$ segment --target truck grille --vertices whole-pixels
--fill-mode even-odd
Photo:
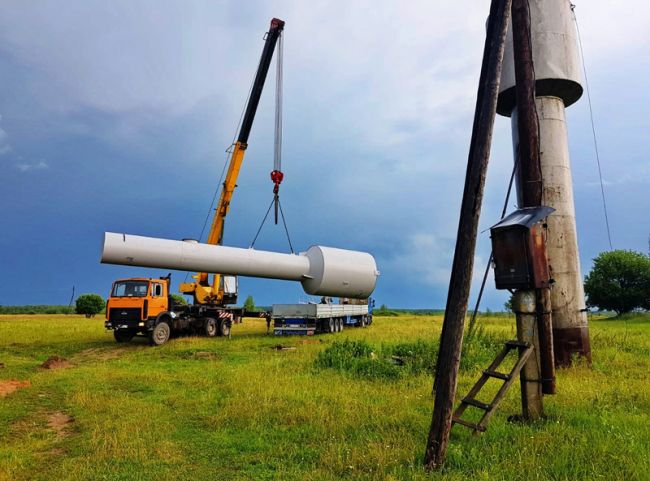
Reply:
[[[140,321],[142,312],[140,308],[110,308],[109,313],[109,320],[112,322]]]

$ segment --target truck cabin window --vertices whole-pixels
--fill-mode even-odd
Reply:
[[[153,284],[152,293],[152,294],[154,297],[158,297],[162,296],[162,286],[163,285],[157,283]]]
[[[149,283],[144,281],[123,281],[121,282],[116,282],[114,286],[112,296],[117,297],[146,297],[148,289]]]

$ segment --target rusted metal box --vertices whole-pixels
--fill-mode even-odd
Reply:
[[[510,214],[490,229],[491,233],[496,289],[528,289],[549,287],[551,281],[544,247],[545,237],[545,226],[540,222],[555,210],[545,206],[520,209]]]

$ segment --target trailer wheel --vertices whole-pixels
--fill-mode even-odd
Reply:
[[[155,346],[159,346],[165,344],[169,340],[171,333],[171,329],[169,325],[166,321],[160,321],[149,334],[149,340],[151,345]]]
[[[341,318],[339,318],[338,321],[338,332],[342,332],[344,328],[344,320]]]
[[[119,343],[130,342],[133,338],[135,336],[135,332],[128,330],[123,330],[117,329],[113,331],[113,332],[115,340]]]
[[[204,327],[204,332],[207,337],[214,337],[217,335],[218,329],[217,323],[215,319],[213,318],[208,318],[205,320]]]
[[[219,324],[219,335],[222,336],[226,337],[230,336],[231,324],[229,320],[227,319],[222,319]]]
[[[337,332],[335,321],[333,318],[330,318],[329,321],[329,328],[328,332],[330,333],[334,333]]]

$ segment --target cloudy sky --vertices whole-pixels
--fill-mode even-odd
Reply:
[[[398,307],[441,307],[445,304],[489,1],[268,1],[70,0],[65,2],[5,0],[0,11],[0,219],[0,304],[67,304],[73,284],[78,292],[107,293],[114,277],[163,274],[155,271],[98,264],[104,230],[176,239],[199,236],[256,67],[270,18],[285,19],[283,202],[294,246],[302,250],[314,243],[373,252],[382,273],[376,294],[378,302]],[[576,0],[590,83],[611,224],[614,247],[647,252],[650,232],[649,96],[646,88],[650,79],[650,7],[641,1]],[[247,248],[272,197],[273,79],[271,75],[259,109],[227,225],[225,244]],[[583,274],[589,270],[592,258],[608,247],[586,97],[567,111]],[[509,119],[497,119],[481,232],[498,219],[512,163]],[[240,279],[241,295],[252,294],[258,304],[299,301],[303,295],[299,286],[279,281]],[[283,230],[269,224],[262,232],[256,248],[287,251]],[[490,250],[488,232],[480,233],[476,268],[481,273]],[[485,307],[500,308],[505,298],[489,284]],[[174,280],[182,281],[186,273],[175,273]]]

